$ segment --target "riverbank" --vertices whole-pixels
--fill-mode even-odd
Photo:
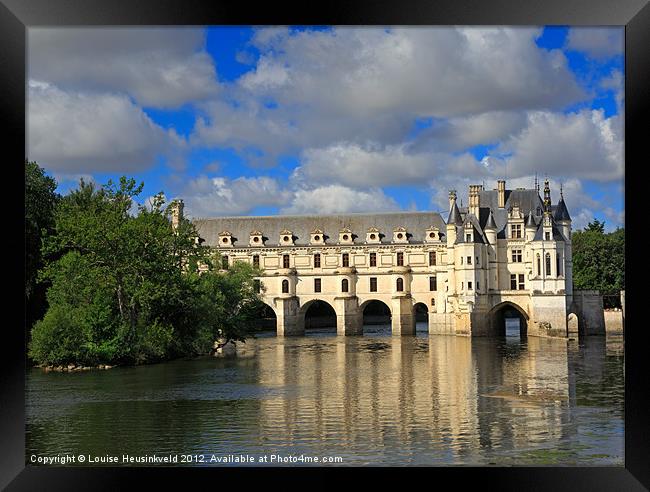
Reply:
[[[34,367],[39,367],[45,372],[77,372],[95,370],[104,370],[111,369],[118,366],[116,365],[100,364],[96,366],[84,366],[72,364],[66,365],[37,365]]]

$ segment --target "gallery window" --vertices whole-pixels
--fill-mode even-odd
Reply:
[[[430,291],[437,291],[437,277],[435,276],[431,276],[430,278],[429,276]]]
[[[319,278],[315,279],[314,280],[314,290],[315,292],[320,293],[321,291],[321,279]]]
[[[370,292],[377,292],[377,278],[373,277],[369,278],[370,282],[369,288]]]
[[[343,253],[342,256],[342,263],[343,267],[349,267],[349,254],[347,253]]]
[[[283,255],[283,268],[289,268],[289,256],[290,255],[287,254]]]
[[[314,267],[316,268],[320,268],[321,266],[321,255],[317,253],[315,254],[314,255]]]
[[[396,282],[396,288],[397,292],[402,292],[404,289],[404,282],[402,278],[398,278]]]
[[[253,265],[254,267],[259,268],[260,264],[259,259],[259,255],[253,255]]]
[[[282,293],[288,293],[289,291],[289,283],[286,279],[282,281]]]
[[[404,256],[402,252],[398,252],[397,255],[397,266],[403,266],[404,264]]]
[[[370,253],[369,256],[369,263],[371,267],[375,267],[377,263],[377,260],[376,253]]]
[[[223,256],[222,259],[222,269],[227,270],[229,267],[229,260],[228,256]]]
[[[432,251],[430,252],[429,253],[429,265],[431,266],[435,266],[436,264],[436,252]]]
[[[347,279],[343,279],[341,285],[341,291],[345,293],[347,293],[349,289],[349,283]]]

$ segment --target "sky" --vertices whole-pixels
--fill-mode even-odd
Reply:
[[[454,188],[465,206],[470,183],[494,189],[498,179],[506,179],[508,189],[533,187],[535,177],[550,180],[553,204],[559,199],[560,185],[576,230],[597,217],[610,231],[624,224],[624,40],[622,27],[315,27],[227,27],[85,28],[28,28],[27,155],[57,180],[62,195],[77,187],[80,177],[100,185],[124,175],[145,182],[140,204],[162,191],[167,199],[182,198],[189,217],[397,211],[448,211],[448,191]]]

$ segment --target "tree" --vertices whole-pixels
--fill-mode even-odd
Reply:
[[[122,177],[118,185],[110,182],[100,189],[82,180],[78,189],[63,198],[55,211],[55,231],[44,243],[44,253],[60,257],[43,270],[42,277],[53,282],[48,292],[49,309],[43,320],[35,325],[30,352],[37,361],[47,364],[77,362],[88,364],[105,363],[141,363],[208,352],[216,338],[244,340],[251,323],[251,310],[260,301],[253,288],[253,269],[249,266],[236,266],[223,275],[214,269],[214,254],[196,241],[197,231],[190,221],[183,219],[175,229],[171,224],[172,203],[165,208],[162,192],[154,197],[149,207],[138,206],[136,215],[130,214],[134,198],[140,194],[144,184],[136,185],[135,180]],[[52,338],[61,337],[60,344]]]
[[[620,291],[625,288],[625,240],[624,229],[619,228],[609,234],[604,232],[604,223],[595,219],[586,226],[584,230],[575,232],[572,239],[573,253],[573,280],[575,289],[599,290],[605,296],[611,296],[611,299],[617,299]],[[606,298],[606,305],[619,302]]]
[[[55,192],[57,184],[54,179],[46,175],[43,169],[35,162],[25,160],[25,285],[26,307],[26,325],[30,328],[36,320],[41,318],[45,312],[46,308],[45,294],[47,285],[37,283],[37,274],[44,264],[41,252],[41,246],[43,237],[51,232],[54,225],[54,208],[60,196]]]

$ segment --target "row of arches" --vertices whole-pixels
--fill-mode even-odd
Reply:
[[[528,316],[522,308],[513,303],[504,302],[493,308],[488,314],[491,333],[496,336],[523,339],[527,336]],[[336,333],[337,317],[334,307],[326,301],[318,299],[307,301],[300,309],[300,316],[303,317],[305,330]],[[390,307],[384,302],[377,300],[371,300],[363,303],[360,307],[363,318],[364,333],[390,332],[392,315]],[[416,325],[416,333],[428,333],[429,308],[423,303],[419,302],[414,305],[414,313]],[[277,317],[274,311],[270,306],[265,304],[259,315],[259,329],[263,331],[273,331],[277,329]]]

